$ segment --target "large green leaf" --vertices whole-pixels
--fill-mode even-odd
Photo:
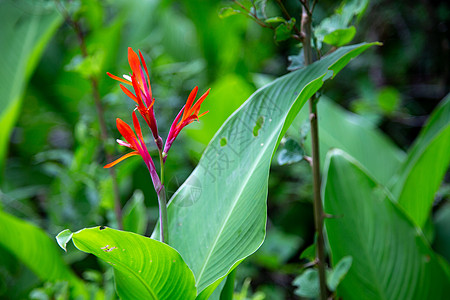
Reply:
[[[394,178],[392,190],[399,203],[406,211],[416,223],[418,226],[423,227],[430,213],[435,194],[437,191],[450,164],[450,96],[449,94],[435,110],[409,152],[406,160],[402,166],[396,178]]]
[[[324,80],[336,74],[351,60],[373,44],[360,44],[339,49],[330,55],[308,67],[286,75],[267,85],[253,94],[224,124],[215,135],[203,155],[197,167],[172,198],[168,207],[170,245],[177,249],[194,273],[197,289],[199,293],[228,274],[238,263],[258,249],[264,240],[266,221],[266,201],[270,163],[274,152],[281,138],[307,99],[321,87]],[[209,289],[200,295],[206,299],[213,290]],[[153,235],[157,237],[157,230]]]
[[[0,1],[0,66],[0,113],[0,181],[1,179],[10,134],[20,111],[22,95],[26,84],[45,46],[54,32],[62,21],[62,18],[55,8],[53,3],[44,4],[44,2],[38,1],[34,4],[30,1]]]
[[[195,282],[192,272],[185,263],[178,252],[166,244],[134,233],[122,231],[101,227],[82,229],[71,236],[76,247],[82,251],[94,254],[114,267],[117,293],[121,299],[195,299],[196,293]]]
[[[4,212],[0,210],[0,246],[4,248],[20,260],[38,276],[43,281],[68,281],[75,289],[74,294],[84,294],[83,289],[83,285],[81,281],[67,266],[63,260],[61,254],[62,251],[58,248],[54,240],[49,237],[46,233],[39,228]]]
[[[336,262],[348,255],[353,256],[353,263],[348,273],[338,288],[338,293],[345,299],[446,299],[447,291],[450,281],[437,256],[430,248],[421,232],[396,203],[392,202],[389,192],[369,175],[365,171],[358,162],[340,150],[332,150],[329,155],[325,169],[326,175],[324,183],[324,204],[325,212],[335,217],[331,219],[326,219],[325,224],[333,261]]]
[[[319,100],[318,106],[319,126],[319,133],[321,164],[323,167],[327,151],[333,148],[338,148],[344,150],[359,161],[376,180],[385,185],[387,185],[389,181],[401,165],[405,157],[405,153],[397,147],[379,130],[372,124],[365,119],[340,107],[327,97],[322,96]],[[299,135],[299,131],[303,123],[309,121],[309,112],[306,106],[301,112],[287,133],[295,137]],[[310,137],[305,145],[308,149],[310,154]]]

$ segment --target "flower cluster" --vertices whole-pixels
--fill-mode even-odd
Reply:
[[[185,104],[176,117],[169,131],[168,136],[164,145],[161,137],[159,136],[157,124],[154,113],[154,106],[155,100],[152,95],[150,81],[147,66],[139,50],[139,56],[130,48],[128,48],[128,59],[132,72],[130,75],[125,75],[121,78],[109,73],[106,74],[116,80],[121,82],[120,86],[123,92],[129,97],[136,102],[136,108],[146,122],[150,129],[163,162],[166,160],[168,151],[182,129],[208,112],[200,113],[200,107],[203,102],[209,93],[209,89],[194,103],[199,87],[195,87],[191,92]],[[111,167],[131,156],[140,155],[143,159],[150,173],[156,191],[159,192],[161,188],[161,182],[156,172],[154,164],[143,139],[140,125],[135,112],[133,110],[133,123],[136,134],[133,131],[130,126],[120,119],[117,119],[117,128],[126,141],[116,140],[121,145],[127,147],[133,150],[133,151],[106,165],[105,168]],[[132,90],[126,88],[123,84],[132,86]]]

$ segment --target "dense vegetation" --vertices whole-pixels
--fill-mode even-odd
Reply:
[[[176,299],[176,292],[189,298],[234,299],[293,299],[318,297],[319,280],[315,260],[315,235],[308,98],[317,95],[323,206],[327,215],[325,222],[328,288],[330,296],[353,299],[444,299],[450,280],[450,188],[448,175],[450,140],[449,4],[444,1],[317,1],[312,17],[314,65],[307,66],[299,38],[302,1],[163,1],[152,0],[2,1],[0,8],[0,299],[85,299],[147,298],[127,293],[147,290],[124,279],[132,267],[112,270],[130,257],[112,262],[104,256],[118,249],[104,239],[126,242],[123,249],[143,249],[180,263],[169,272],[152,269],[144,276],[167,276],[154,292],[155,299]],[[102,166],[128,152],[114,141],[121,136],[116,127],[116,117],[131,125],[135,104],[106,73],[129,74],[128,49],[140,50],[148,68],[160,136],[165,140],[172,122],[195,86],[199,86],[199,96],[211,89],[200,110],[208,113],[182,130],[169,152],[164,170],[167,199],[172,199],[169,208],[169,247],[158,241],[158,198],[145,165],[140,158],[129,158],[109,171]],[[140,124],[151,155],[159,171],[158,148],[142,118]],[[54,236],[67,228],[65,238],[67,253],[59,248]],[[220,228],[219,219],[229,211],[230,224]],[[116,232],[118,228],[156,239]],[[218,251],[206,252],[212,238]],[[145,264],[151,259],[137,255]]]

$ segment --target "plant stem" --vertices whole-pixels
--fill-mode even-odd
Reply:
[[[281,0],[276,0],[277,3],[281,10],[288,20],[290,20],[292,19],[289,13],[286,9]],[[294,25],[294,27],[293,28],[296,34],[292,37],[300,41],[302,41],[301,38],[301,33],[298,28]],[[298,38],[295,37],[299,36],[298,37]]]
[[[160,166],[160,171],[161,189],[158,193],[158,198],[160,222],[160,241],[164,243],[169,244],[168,223],[166,196],[164,184],[164,161],[162,153],[162,150],[159,150]]]
[[[108,137],[106,123],[104,117],[104,112],[99,91],[98,80],[96,77],[91,75],[89,79],[92,88],[92,92],[100,127],[100,139],[102,147],[105,152],[108,161],[113,161],[113,156],[110,150],[106,146]],[[83,58],[87,58],[88,54],[85,39],[79,22],[74,20],[68,13],[64,6],[60,2],[59,0],[56,0],[56,3],[68,24],[72,26],[76,34],[81,52]],[[114,210],[117,222],[117,225],[119,230],[123,229],[122,214],[119,189],[116,174],[114,168],[107,168],[112,179],[114,203]]]
[[[160,190],[157,194],[158,194],[159,214],[160,218],[160,241],[164,243],[169,244],[168,223],[167,209],[166,202],[166,197],[165,188],[162,184],[162,186]]]
[[[162,150],[159,150],[160,167],[160,177],[161,185],[164,186],[164,160],[162,152]]]
[[[234,289],[234,285],[236,274],[236,272],[237,268],[234,269],[228,274],[225,284],[220,295],[220,299],[227,300],[232,300],[233,298]]]
[[[320,168],[318,126],[317,105],[315,95],[309,99],[310,115],[311,138],[312,144],[312,159],[313,181],[314,203],[314,214],[315,226],[317,234],[317,243],[316,252],[319,275],[320,293],[320,300],[326,300],[328,293],[326,284],[325,263],[325,255],[323,229],[324,218],[324,214],[320,192],[321,188]],[[303,43],[305,63],[307,66],[313,62],[312,56],[311,39],[311,17],[308,5],[308,1],[303,1],[302,14],[301,29],[303,37]]]

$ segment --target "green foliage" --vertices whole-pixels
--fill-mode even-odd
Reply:
[[[184,1],[36,1],[0,1],[0,64],[0,168],[6,171],[0,181],[0,245],[0,298],[29,299],[70,299],[79,295],[87,299],[117,299],[113,281],[117,282],[120,296],[136,285],[139,292],[143,286],[117,273],[106,261],[118,249],[102,248],[114,240],[131,237],[133,256],[140,257],[141,242],[165,255],[181,258],[176,250],[138,235],[94,228],[75,233],[94,248],[79,247],[104,259],[73,250],[73,244],[68,245],[68,253],[58,250],[53,235],[65,228],[75,229],[103,224],[117,228],[114,212],[114,188],[119,189],[125,230],[143,234],[155,224],[158,213],[155,194],[149,187],[148,173],[139,158],[117,165],[118,188],[102,167],[107,161],[104,148],[117,157],[124,149],[113,145],[118,134],[114,122],[117,117],[128,120],[134,105],[104,73],[127,74],[126,48],[140,49],[149,68],[159,128],[164,139],[173,118],[194,86],[212,91],[201,108],[210,112],[180,135],[166,163],[167,195],[171,195],[189,178],[169,204],[181,254],[197,278],[184,263],[177,264],[181,275],[169,278],[167,284],[177,279],[185,280],[188,299],[286,299],[294,293],[291,279],[299,274],[299,260],[315,261],[315,250],[311,198],[311,172],[308,163],[294,163],[310,152],[308,126],[309,113],[305,107],[294,121],[306,96],[311,94],[327,79],[332,77],[366,46],[357,47],[347,56],[337,50],[339,58],[327,74],[311,67],[273,81],[284,73],[304,67],[303,49],[299,47],[301,6],[299,1],[242,0],[223,10],[221,1],[188,0]],[[445,174],[448,163],[448,100],[443,101],[406,155],[401,149],[409,148],[424,120],[445,93],[445,51],[442,25],[448,21],[447,4],[372,2],[367,18],[361,19],[368,6],[368,0],[339,2],[318,1],[312,16],[314,57],[325,56],[324,65],[331,65],[327,54],[353,40],[380,40],[385,45],[363,56],[351,69],[320,89],[338,104],[320,94],[318,115],[322,168],[329,149],[341,148],[358,161],[348,163],[338,178],[327,169],[328,181],[340,186],[333,195],[343,214],[335,214],[328,224],[341,224],[350,216],[359,222],[338,239],[331,233],[332,269],[328,269],[328,288],[337,291],[337,297],[360,292],[362,284],[385,286],[382,296],[413,298],[433,286],[435,292],[448,285],[448,263],[429,249],[428,243],[449,261],[449,188]],[[97,79],[109,140],[101,141],[90,79]],[[345,201],[346,195],[358,192],[361,179],[370,178],[380,189],[366,189],[352,206]],[[317,290],[317,271],[305,270],[301,289]],[[386,236],[387,227],[398,240],[387,238],[374,246],[370,242],[360,245],[364,238]],[[72,21],[76,21],[86,45],[87,57],[83,57]],[[135,274],[127,257],[119,256],[121,273]],[[358,207],[381,204],[386,208],[362,215]],[[72,238],[72,231],[63,231],[56,240],[63,246]],[[271,160],[278,143],[282,162],[293,162],[282,166]],[[233,114],[256,89],[265,85],[240,111]],[[188,177],[213,137],[194,176]],[[227,216],[231,216],[219,235],[217,228]],[[241,260],[257,249],[265,238],[264,244],[250,259]],[[83,276],[84,283],[72,273],[70,266]],[[280,2],[297,21],[283,13]],[[353,236],[369,227],[371,234]],[[152,142],[147,144],[153,156],[155,147]],[[62,23],[66,13],[73,20]],[[339,104],[360,114],[346,112]],[[144,130],[144,140],[149,141],[149,132]],[[40,225],[41,229],[19,219]],[[409,294],[400,294],[410,287]]]
[[[447,261],[450,261],[450,241],[448,238],[450,235],[450,204],[447,203],[437,212],[434,221],[434,230],[435,238],[433,244],[433,248],[436,249],[437,253],[441,254]]]
[[[286,233],[274,227],[267,231],[267,234],[264,243],[253,258],[257,263],[264,266],[269,269],[276,270],[282,268],[290,258],[294,255],[298,248],[302,245],[302,241],[300,237],[296,235]]]
[[[320,24],[314,29],[316,38],[320,49],[321,47],[321,43],[323,42],[336,47],[340,47],[352,41],[356,33],[356,28],[350,25],[354,17],[359,18],[366,8],[368,4],[369,0],[352,0],[348,1],[343,1],[341,5],[332,16],[329,17],[322,20]]]
[[[12,253],[38,276],[41,280],[54,282],[57,281],[65,281],[69,282],[74,295],[84,295],[82,282],[67,266],[63,260],[60,251],[52,239],[43,231],[37,227],[21,220],[0,210],[0,226],[3,230],[0,230],[0,246]]]
[[[319,280],[318,269],[307,269],[300,275],[295,278],[292,284],[298,288],[293,292],[299,296],[309,298],[313,298],[315,299],[319,297],[320,288],[319,287]],[[333,269],[327,269],[326,274],[327,282],[326,282],[328,289],[332,292],[336,291],[339,284],[344,278],[351,267],[352,263],[352,256],[346,256],[341,259],[336,265]]]
[[[311,269],[307,269],[299,276],[294,280],[293,285],[299,287],[295,290],[295,294],[302,297],[311,298],[316,298],[319,294],[319,279],[317,270]]]
[[[387,114],[391,114],[395,112],[398,108],[400,103],[400,94],[398,90],[392,87],[385,87],[379,92],[377,100],[379,106],[383,112]]]
[[[426,298],[445,299],[446,291],[445,286],[450,285],[450,279],[445,270],[444,264],[430,248],[422,234],[393,200],[389,192],[372,178],[355,160],[340,150],[333,150],[329,154],[325,168],[324,196],[324,206],[325,212],[335,217],[325,221],[326,230],[330,246],[333,264],[349,254],[353,257],[353,264],[338,289],[338,294],[346,299],[422,299]]]
[[[339,284],[343,279],[346,275],[351,267],[353,260],[351,256],[346,256],[341,259],[335,266],[333,270],[328,274],[327,281],[328,288],[332,291],[336,291],[337,288]]]
[[[129,231],[140,234],[145,234],[147,226],[147,222],[146,209],[144,202],[144,197],[142,191],[136,190],[132,197],[127,203],[124,207],[122,212],[123,218],[123,227],[125,231]]]
[[[87,228],[72,234],[72,239],[75,246],[82,251],[95,255],[114,267],[117,294],[123,299],[195,299],[196,291],[191,270],[187,266],[177,251],[165,244],[155,240],[129,232],[120,231],[104,227]]]
[[[3,163],[5,159],[11,131],[19,115],[23,93],[27,82],[35,67],[47,43],[63,19],[52,6],[37,5],[28,7],[29,4],[23,2],[15,4],[9,1],[2,1],[0,4],[0,27],[2,28],[0,36],[0,42],[2,54],[0,60],[2,67],[0,71],[0,181],[3,176]],[[31,9],[33,13],[24,18],[24,12]]]
[[[276,27],[275,32],[275,40],[278,41],[283,41],[289,39],[291,36],[291,32],[296,22],[295,18],[292,18],[291,20],[285,21]]]
[[[329,71],[336,73],[355,56],[374,44],[361,44],[340,49],[329,56],[309,67],[284,76],[261,89],[251,96],[244,105],[229,118],[211,141],[197,167],[172,198],[168,206],[169,230],[171,238],[171,246],[178,250],[194,274],[199,294],[210,285],[219,282],[240,262],[259,248],[264,239],[265,231],[267,182],[271,158],[282,136],[307,99],[320,88],[326,75]],[[253,136],[253,129],[261,115],[265,120],[257,136]],[[224,136],[227,140],[226,146],[220,147],[221,141]],[[158,238],[158,232],[155,230],[153,237]]]
[[[450,95],[444,99],[439,107],[434,111],[427,124],[423,129],[408,154],[408,157],[402,165],[396,177],[394,177],[392,185],[392,190],[398,202],[405,210],[418,226],[423,227],[428,218],[433,203],[434,197],[450,164],[450,128]]]
[[[279,152],[278,157],[278,163],[281,165],[290,164],[298,162],[302,160],[304,156],[304,151],[300,145],[293,139],[292,138],[288,138],[283,144],[282,142],[282,147]]]
[[[314,243],[306,248],[302,253],[300,257],[300,259],[306,259],[310,261],[314,261],[316,253],[316,244]]]
[[[323,38],[323,42],[337,47],[340,47],[351,42],[356,34],[356,30],[354,26],[350,26],[349,28],[341,29],[337,29],[328,34]]]
[[[228,17],[232,15],[240,14],[241,12],[238,10],[234,9],[231,7],[225,7],[221,9],[219,13],[219,17],[224,18]]]
[[[401,150],[378,129],[371,123],[362,117],[344,110],[329,99],[325,97],[320,97],[318,104],[318,109],[320,112],[319,133],[320,131],[320,146],[321,166],[324,166],[325,158],[328,151],[333,148],[338,148],[344,150],[359,161],[367,170],[372,176],[385,185],[389,183],[393,175],[401,165],[405,158],[405,153]],[[309,118],[309,111],[305,108],[301,112],[288,132],[289,135],[295,136],[302,126]],[[304,144],[310,154],[310,142]],[[307,141],[311,141],[308,136]]]

